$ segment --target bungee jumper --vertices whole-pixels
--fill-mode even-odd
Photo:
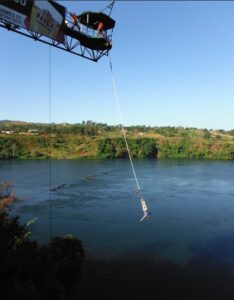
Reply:
[[[150,213],[147,206],[145,201],[143,197],[142,196],[140,200],[141,202],[143,213],[144,215],[143,216],[140,220],[140,222],[141,222],[146,219],[148,220],[150,217]]]

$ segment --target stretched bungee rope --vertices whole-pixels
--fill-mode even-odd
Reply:
[[[124,128],[122,115],[119,102],[119,98],[117,92],[114,75],[111,59],[109,52],[108,54],[109,62],[111,74],[112,81],[113,85],[113,89],[115,98],[115,101],[119,117],[120,123],[121,131],[123,135],[124,140],[128,154],[129,159],[131,166],[133,175],[136,183],[137,189],[137,191],[140,196],[140,200],[142,208],[144,214],[140,221],[141,223],[144,219],[148,219],[150,215],[150,212],[149,212],[145,201],[142,195],[142,190],[140,186],[139,181],[136,174],[135,168],[133,163],[131,154],[126,136],[125,128]]]

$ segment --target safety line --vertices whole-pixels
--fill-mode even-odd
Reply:
[[[122,131],[125,143],[127,149],[128,155],[130,162],[133,174],[136,182],[137,188],[137,192],[141,193],[141,189],[139,183],[134,166],[131,155],[128,143],[126,136],[125,129],[123,124],[123,120],[121,111],[120,107],[119,100],[116,87],[115,80],[113,72],[112,64],[109,52],[108,55],[109,59],[111,74],[114,91],[116,105],[119,117],[121,127],[121,131]]]
[[[49,148],[50,154],[49,165],[49,234],[50,240],[52,237],[52,190],[51,192],[52,186],[52,157],[51,159],[52,151],[52,132],[51,128],[52,120],[51,116],[52,114],[51,107],[52,109],[51,100],[52,96],[51,79],[52,76],[51,71],[51,46],[49,46]]]

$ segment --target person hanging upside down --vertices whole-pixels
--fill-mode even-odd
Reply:
[[[145,201],[144,198],[139,199],[141,200],[142,209],[144,214],[140,221],[141,222],[145,219],[149,219],[150,217],[150,212],[149,212]]]

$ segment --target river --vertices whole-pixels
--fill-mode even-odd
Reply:
[[[61,160],[51,161],[39,160],[13,161],[0,161],[0,181],[9,180],[13,181],[15,194],[23,200],[15,206],[13,213],[19,215],[22,223],[34,218],[38,218],[32,231],[32,238],[42,242],[48,241],[51,231],[53,236],[57,235],[72,234],[81,239],[88,258],[106,261],[120,261],[125,262],[140,258],[156,262],[169,261],[174,264],[182,266],[195,261],[200,261],[226,267],[234,271],[234,162],[228,161],[172,160],[138,160],[134,162],[142,193],[146,200],[151,213],[150,220],[142,223],[138,222],[142,216],[139,196],[136,192],[136,185],[128,160],[106,160],[102,161],[88,160]],[[50,192],[50,188],[62,183],[66,184],[60,189]]]

